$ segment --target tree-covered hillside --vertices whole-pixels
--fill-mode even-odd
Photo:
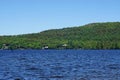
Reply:
[[[13,36],[0,36],[0,48],[3,49],[40,49],[44,48],[55,49],[120,49],[120,22],[109,22],[107,23],[95,23],[89,24],[82,26],[75,27],[69,28],[57,29],[49,30],[38,33],[29,34]]]

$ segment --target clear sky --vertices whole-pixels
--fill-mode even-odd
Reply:
[[[11,35],[22,34],[31,33],[40,32],[44,30],[60,28],[67,27],[77,26],[95,22],[113,22],[120,21],[120,0],[0,0],[0,35]]]

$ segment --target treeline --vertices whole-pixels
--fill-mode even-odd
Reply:
[[[109,22],[107,23],[95,23],[89,24],[82,26],[75,27],[69,28],[57,29],[49,30],[38,33],[29,34],[13,36],[0,36],[0,49],[120,49],[120,22]]]

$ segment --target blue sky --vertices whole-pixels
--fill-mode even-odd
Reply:
[[[54,29],[59,28],[77,26],[95,22],[113,22],[120,21],[120,4],[119,6],[120,0],[0,0],[0,35],[13,35],[30,33],[34,33],[39,32],[50,29]]]

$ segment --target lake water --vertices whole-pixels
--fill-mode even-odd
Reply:
[[[0,80],[120,80],[120,50],[14,50],[12,51],[8,50],[0,50]]]

